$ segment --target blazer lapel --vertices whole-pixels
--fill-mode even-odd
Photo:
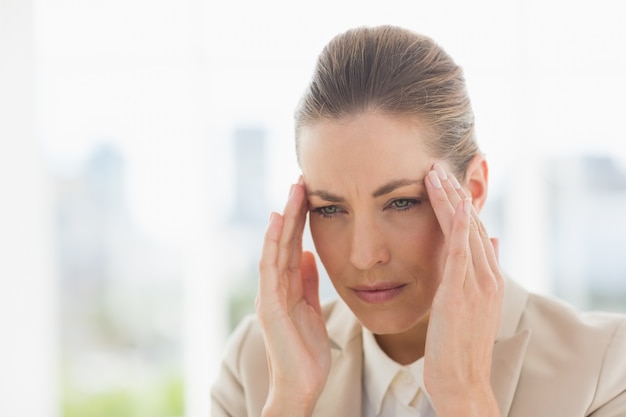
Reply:
[[[329,310],[325,312],[327,316],[327,328],[331,344],[331,352],[333,364],[323,392],[313,413],[313,417],[339,416],[344,417],[361,417],[362,389],[362,370],[363,364],[361,326],[346,305],[339,300],[329,306]]]
[[[527,302],[528,293],[512,280],[507,279],[504,297],[501,321],[498,335],[493,350],[493,356],[491,378],[492,388],[500,409],[502,416],[507,416],[510,410],[524,361],[526,351],[531,335],[531,331],[527,329],[518,332],[518,326]]]
[[[492,388],[500,409],[502,416],[507,416],[509,412],[517,385],[525,356],[526,349],[530,338],[531,330],[524,330],[510,338],[498,341],[494,346],[491,379]]]

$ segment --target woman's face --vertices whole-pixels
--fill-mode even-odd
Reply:
[[[415,124],[369,112],[339,121],[324,121],[302,129],[300,137],[300,160],[306,186],[310,211],[310,227],[316,250],[338,293],[365,327],[377,334],[399,333],[409,330],[429,313],[434,295],[439,285],[444,260],[442,232],[429,201],[423,180],[436,161],[449,171],[449,166],[443,161],[434,159],[426,150],[425,143],[427,131]]]

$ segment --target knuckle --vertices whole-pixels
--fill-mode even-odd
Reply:
[[[490,298],[494,298],[498,293],[498,286],[493,276],[490,276],[485,278],[486,284],[484,287],[484,291],[489,297]]]
[[[460,262],[468,262],[470,259],[470,253],[468,249],[466,248],[459,248],[457,249],[456,249],[451,252],[451,256],[456,260]]]
[[[261,259],[259,263],[258,268],[260,273],[263,274],[273,269],[275,269],[276,265],[275,263],[264,259]]]
[[[281,241],[279,245],[279,254],[285,254],[290,253],[294,245],[294,243],[293,239],[286,239],[288,240]]]
[[[483,291],[487,298],[494,300],[500,300],[504,294],[503,290],[504,286],[498,279],[498,274],[492,273],[486,275],[483,279],[483,286],[482,284]]]
[[[449,199],[448,196],[444,190],[440,190],[442,191],[436,193],[434,197],[434,199],[436,202],[443,203],[448,202]]]
[[[472,217],[470,220],[470,223],[469,228],[470,226],[470,231],[475,232],[479,232],[480,234],[480,227],[476,219]]]
[[[287,266],[287,273],[290,274],[299,274],[301,269],[299,265],[291,264]]]
[[[477,219],[478,228],[480,235],[484,238],[488,238],[489,236],[485,227],[482,221],[478,220]]]

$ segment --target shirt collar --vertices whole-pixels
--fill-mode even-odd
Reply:
[[[377,416],[380,412],[384,397],[394,377],[401,368],[401,365],[395,362],[384,353],[377,343],[373,334],[365,328],[363,328],[363,342],[364,364],[363,377],[364,375],[364,386],[366,397],[371,404]]]
[[[369,401],[376,415],[380,414],[385,396],[397,375],[404,370],[412,374],[423,393],[429,398],[424,386],[423,379],[423,357],[409,365],[403,366],[389,358],[380,347],[375,339],[375,335],[363,327],[363,351],[364,355],[363,376],[363,384],[367,400]]]

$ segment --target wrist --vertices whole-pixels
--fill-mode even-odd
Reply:
[[[490,385],[484,386],[472,386],[471,388],[455,390],[457,391],[447,395],[439,400],[432,398],[434,408],[438,417],[500,417],[500,410]]]
[[[302,399],[298,400],[293,397],[285,398],[279,398],[279,396],[270,393],[263,409],[262,413],[262,417],[309,417],[312,415],[315,404],[315,400],[308,400]]]
[[[290,408],[283,405],[278,405],[266,404],[262,411],[261,417],[310,417],[312,414],[312,412],[299,408]]]

